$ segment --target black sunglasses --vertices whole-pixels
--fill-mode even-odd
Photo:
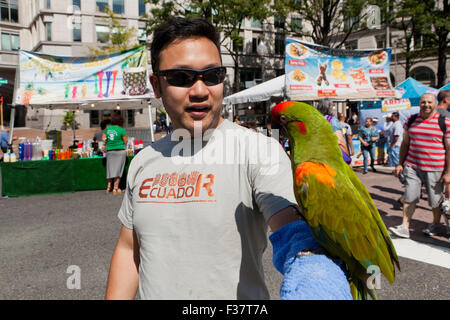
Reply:
[[[202,70],[198,70],[186,68],[169,69],[156,71],[155,74],[159,76],[165,76],[168,83],[173,86],[182,87],[191,87],[199,78],[208,86],[212,86],[217,85],[223,82],[225,78],[226,72],[226,67],[211,67]]]

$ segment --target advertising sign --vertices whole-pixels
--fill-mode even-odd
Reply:
[[[98,100],[111,100],[151,98],[151,94],[147,72],[147,56],[145,47],[141,46],[133,49],[99,56],[76,57],[55,56],[20,50],[19,55],[19,85],[17,89],[15,103],[24,105],[62,103],[72,104]]]
[[[286,91],[290,100],[317,100],[322,98],[347,99],[368,99],[395,98],[395,92],[391,84],[389,69],[391,54],[391,49],[367,50],[349,50],[335,49],[299,41],[288,38],[286,42],[285,68],[286,78]]]

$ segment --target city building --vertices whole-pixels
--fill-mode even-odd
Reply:
[[[0,0],[0,29],[1,37],[0,60],[0,77],[9,81],[0,87],[0,95],[4,97],[4,117],[9,120],[9,105],[12,101],[13,89],[19,49],[65,56],[82,56],[89,55],[89,48],[97,45],[109,31],[104,10],[107,5],[111,8],[124,26],[133,27],[137,30],[136,42],[146,43],[145,27],[146,21],[141,17],[144,12],[149,12],[150,5],[141,0]],[[251,19],[245,19],[241,34],[244,39],[243,45],[237,49],[241,52],[239,60],[239,81],[241,90],[284,74],[284,60],[285,40],[287,36],[295,37],[295,33],[287,33],[282,26],[286,23],[302,28],[308,28],[297,15],[291,14],[285,22],[273,17],[263,22]],[[391,28],[389,32],[390,44],[386,45],[386,28],[382,23],[379,28],[362,30],[352,33],[345,43],[345,49],[369,49],[393,47],[391,62],[391,79],[394,86],[405,80],[403,54],[395,47],[401,32]],[[48,130],[60,129],[65,112],[60,110],[35,109],[19,106],[16,115],[16,126],[24,126]],[[235,115],[239,115],[242,121],[246,121],[255,125],[264,125],[270,102],[237,105],[233,108],[224,107],[224,115],[230,119]],[[415,61],[411,68],[411,77],[427,85],[436,86],[437,60],[435,55]],[[111,117],[111,111],[87,111],[79,111],[76,118],[82,128],[97,127],[102,120]],[[147,107],[144,103],[142,110],[121,110],[127,127],[148,127],[149,116]],[[234,61],[226,50],[222,50],[223,62],[227,69],[227,77],[225,83],[225,96],[234,93]],[[337,104],[336,112],[348,112],[356,108],[356,104],[344,102]],[[414,45],[423,47],[428,45],[426,38],[417,35]],[[450,65],[447,63],[447,75],[450,75]]]

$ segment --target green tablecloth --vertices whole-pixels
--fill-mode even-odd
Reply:
[[[106,189],[107,184],[106,173],[106,163],[105,158],[87,158],[85,159],[77,159],[50,161],[28,161],[8,163],[1,162],[0,165],[2,180],[2,196],[21,196],[43,194],[63,193],[87,190],[95,190]],[[128,156],[120,187],[125,188],[125,178],[132,158]]]

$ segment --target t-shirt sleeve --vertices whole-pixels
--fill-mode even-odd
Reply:
[[[347,125],[347,130],[346,134],[352,136],[353,135],[352,130],[350,125]]]
[[[450,139],[450,119],[446,117],[445,120],[446,131],[445,136],[446,139]]]
[[[266,222],[277,212],[289,206],[297,204],[293,190],[293,182],[291,164],[290,160],[285,152],[276,140],[268,137],[268,140],[258,144],[258,148],[263,150],[257,160],[257,164],[251,166],[253,194],[257,206],[264,216]],[[261,156],[263,154],[266,156]]]
[[[134,182],[138,166],[139,158],[135,157],[132,161],[129,168],[127,176],[127,182],[126,191],[125,191],[121,206],[119,210],[118,217],[121,222],[125,227],[129,229],[133,229],[133,219],[134,207],[133,202]]]

